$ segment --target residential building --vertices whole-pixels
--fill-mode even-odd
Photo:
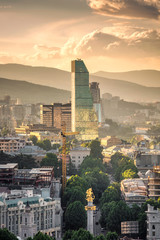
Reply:
[[[131,205],[136,204],[140,206],[146,201],[147,197],[147,189],[142,179],[138,178],[133,178],[135,179],[125,179],[121,181],[121,187],[122,195],[126,203],[130,206],[133,206]]]
[[[57,133],[47,131],[43,132],[35,131],[37,132],[30,132],[30,136],[36,136],[38,140],[42,141],[46,139],[50,140],[51,142],[51,144],[60,144],[61,146],[62,141],[62,137],[60,133],[56,134]]]
[[[148,175],[148,194],[149,198],[151,198],[157,200],[158,200],[158,199],[160,196],[160,165],[158,166],[154,166],[152,171],[149,171],[151,172],[145,175]]]
[[[77,170],[78,170],[84,159],[86,157],[90,155],[90,149],[88,148],[80,147],[76,147],[70,150],[70,155],[71,161],[74,165]]]
[[[138,221],[124,221],[126,222],[121,222],[121,234],[124,235],[133,236],[138,235],[139,231],[139,226]]]
[[[44,124],[32,124],[28,125],[23,125],[18,128],[15,128],[16,135],[17,134],[29,134],[31,132],[38,132],[36,131],[41,132],[48,131],[53,132],[57,134],[59,133],[59,129],[56,128],[51,126],[49,127]]]
[[[146,211],[147,215],[147,240],[160,240],[160,210],[148,204],[148,210]]]
[[[93,107],[93,102],[91,94],[89,87],[89,73],[83,61],[79,59],[77,60],[72,61],[71,68],[71,82],[72,104],[72,130],[73,132],[78,131],[79,133],[76,137],[77,139],[82,140],[92,140],[97,138],[98,136],[98,122],[97,117],[95,111]]]
[[[17,137],[0,137],[0,151],[6,152],[7,153],[11,153],[16,152],[21,148],[23,148],[26,144],[25,140],[21,139]]]
[[[108,136],[106,137],[101,139],[101,145],[107,148],[111,147],[112,146],[121,145],[122,143],[121,139],[118,138],[114,136]]]

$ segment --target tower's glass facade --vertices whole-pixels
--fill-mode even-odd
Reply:
[[[93,102],[89,87],[89,73],[83,61],[81,60],[73,60],[72,63],[71,69],[72,73],[72,79],[71,77],[72,83],[71,82],[72,88],[72,131],[79,131],[80,133],[78,136],[79,139],[84,140],[90,140],[94,139],[98,137],[98,123],[96,114],[93,108]]]

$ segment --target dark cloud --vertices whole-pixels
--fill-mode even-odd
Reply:
[[[87,0],[89,6],[93,9],[98,13],[104,15],[110,15],[122,17],[133,18],[141,18],[158,19],[160,14],[160,5],[159,0]]]

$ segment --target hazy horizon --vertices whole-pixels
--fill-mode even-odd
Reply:
[[[135,70],[145,70],[149,69],[160,70],[160,34],[159,25],[160,5],[158,0],[121,0],[117,1],[111,0],[41,0],[19,0],[15,1],[9,0],[0,0],[0,22],[1,26],[0,47],[0,64],[13,63],[35,66],[39,66],[52,67],[64,70],[70,71],[70,63],[72,59],[82,58],[88,67],[90,74],[98,71],[117,72],[123,72]]]

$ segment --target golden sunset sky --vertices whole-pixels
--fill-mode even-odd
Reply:
[[[0,63],[16,63],[37,66],[45,66],[58,68],[70,71],[70,63],[72,59],[81,58],[84,60],[90,72],[102,71],[123,71],[145,69],[153,69],[160,70],[160,0],[0,0]]]

